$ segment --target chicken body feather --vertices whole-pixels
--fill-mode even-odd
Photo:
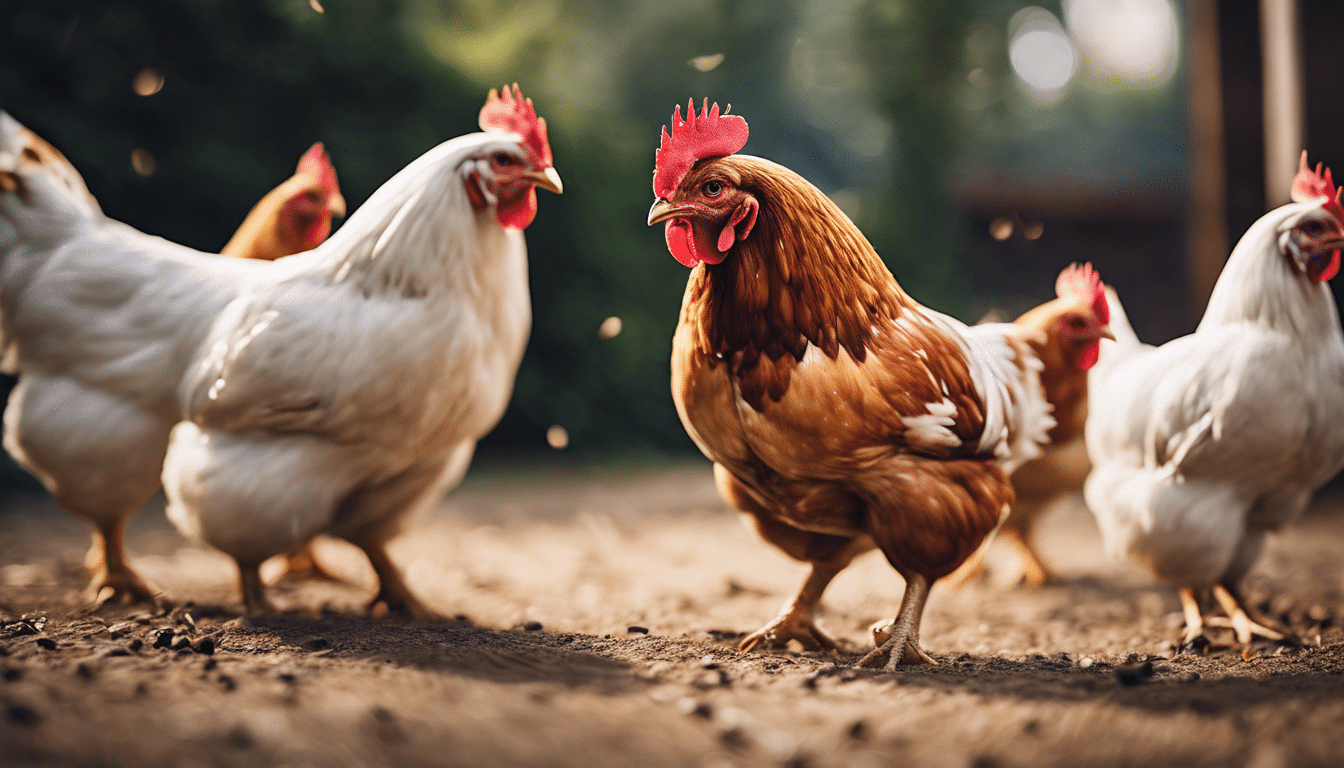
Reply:
[[[794,557],[812,564],[812,573],[797,599],[771,624],[742,641],[743,649],[797,640],[807,647],[835,647],[813,624],[812,613],[826,586],[855,556],[876,546],[908,581],[899,619],[905,631],[882,646],[869,660],[890,665],[929,661],[918,645],[918,625],[929,583],[957,568],[999,522],[1013,497],[1004,467],[1034,456],[1053,423],[1039,383],[1039,362],[1016,327],[1005,324],[974,329],[919,305],[903,292],[857,228],[820,191],[786,168],[760,158],[732,155],[699,159],[654,205],[649,223],[668,222],[669,249],[684,262],[700,259],[688,282],[672,352],[672,391],[679,415],[691,438],[714,463],[717,484],[724,498],[747,515],[762,536]],[[678,151],[675,132],[663,144],[670,158]],[[716,246],[718,261],[700,258]]]
[[[1189,641],[1203,632],[1195,594],[1212,587],[1233,621],[1247,627],[1236,587],[1263,550],[1266,535],[1302,514],[1312,493],[1344,466],[1344,339],[1330,288],[1294,268],[1295,255],[1310,248],[1338,248],[1340,227],[1318,202],[1289,204],[1265,215],[1243,237],[1229,259],[1196,332],[1158,347],[1140,344],[1120,312],[1116,332],[1119,341],[1104,348],[1094,383],[1086,443],[1094,466],[1084,491],[1111,555],[1134,559],[1162,581],[1182,588]],[[1318,225],[1333,227],[1333,240],[1310,242],[1301,235]],[[1239,641],[1250,642],[1250,631],[1238,628]]]
[[[341,536],[366,549],[382,581],[379,600],[418,617],[433,615],[407,589],[396,570],[388,567],[384,544],[462,478],[475,444],[503,414],[531,324],[525,247],[521,231],[501,225],[492,207],[476,207],[467,189],[483,158],[519,151],[516,137],[475,133],[441,144],[388,181],[333,237],[317,249],[276,263],[288,269],[284,277],[246,287],[218,316],[180,388],[186,421],[175,429],[163,471],[170,518],[181,529],[227,552],[239,562],[249,610],[265,607],[256,567],[267,557],[292,550],[322,531]]]

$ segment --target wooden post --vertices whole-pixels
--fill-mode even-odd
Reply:
[[[1302,49],[1298,26],[1297,0],[1260,0],[1263,82],[1263,113],[1265,137],[1265,206],[1267,210],[1288,202],[1291,183],[1296,174],[1305,139],[1303,81],[1304,77]]]
[[[1188,244],[1192,307],[1196,317],[1200,316],[1229,252],[1226,207],[1227,185],[1224,146],[1223,102],[1217,0],[1189,0],[1188,67],[1188,91],[1192,153],[1192,170]]]

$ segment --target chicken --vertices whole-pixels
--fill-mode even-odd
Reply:
[[[222,310],[256,285],[293,285],[307,274],[330,274],[331,285],[344,285],[370,272],[368,257],[382,257],[375,272],[414,290],[418,273],[399,269],[396,255],[408,249],[388,248],[411,234],[411,245],[423,246],[426,258],[463,257],[481,240],[510,264],[522,260],[521,234],[536,206],[529,178],[558,190],[540,120],[531,128],[518,119],[531,106],[521,107],[515,94],[491,98],[481,122],[491,131],[446,142],[383,188],[377,213],[367,205],[362,226],[343,240],[344,246],[271,262],[207,255],[139,232],[105,217],[72,166],[54,148],[0,112],[0,319],[8,370],[22,372],[5,417],[5,448],[43,481],[63,508],[94,523],[106,559],[95,571],[90,588],[101,599],[154,600],[159,591],[126,563],[120,539],[126,520],[159,489],[171,429],[183,417],[179,387]],[[426,202],[422,185],[458,177],[470,203],[464,212],[448,204],[461,194]],[[435,217],[386,220],[389,239],[372,252],[367,237],[378,226],[404,206],[407,215],[426,210]],[[366,266],[333,273],[332,262],[364,258]],[[520,324],[526,329],[528,308],[524,284]],[[297,365],[311,347],[305,338]]]
[[[336,534],[367,554],[381,583],[372,606],[418,619],[436,617],[411,591],[387,553],[386,542],[434,505],[463,475],[477,442],[503,415],[531,325],[524,234],[537,210],[536,186],[560,192],[543,121],[516,88],[491,95],[479,119],[486,132],[459,137],[428,152],[382,186],[331,239],[312,251],[275,262],[268,279],[249,281],[214,319],[187,368],[178,394],[185,419],[173,429],[163,471],[169,518],[180,531],[222,550],[237,562],[247,613],[271,610],[258,570],[262,560],[300,548],[319,533]]]
[[[920,305],[903,291],[858,229],[825,195],[792,171],[765,159],[735,154],[748,140],[747,122],[706,104],[698,116],[691,104],[684,122],[678,108],[658,150],[649,225],[664,223],[667,247],[679,263],[692,268],[672,346],[672,394],[686,432],[712,461],[719,493],[745,516],[763,538],[812,568],[800,592],[774,621],[741,641],[744,650],[796,641],[809,649],[836,647],[814,624],[814,611],[826,586],[857,555],[877,547],[907,582],[901,607],[881,645],[859,662],[866,666],[934,663],[919,645],[919,627],[929,587],[963,562],[999,522],[1014,498],[1007,472],[1038,453],[1052,424],[1026,330],[1007,323],[969,327]]]
[[[1247,606],[1238,587],[1263,550],[1267,535],[1301,515],[1313,492],[1344,467],[1344,335],[1327,281],[1337,273],[1344,240],[1344,212],[1329,172],[1307,167],[1305,152],[1289,203],[1262,216],[1241,239],[1222,270],[1197,331],[1156,348],[1139,343],[1114,299],[1116,344],[1106,344],[1092,384],[1086,440],[1093,469],[1085,484],[1085,497],[1098,522],[1108,553],[1136,561],[1161,581],[1178,588],[1185,617],[1184,644],[1203,638],[1205,625],[1230,624],[1246,654],[1255,635],[1279,641],[1288,633]],[[1202,599],[1211,590],[1227,619],[1204,618]]]
[[[86,561],[92,577],[84,596],[95,608],[108,600],[157,602],[160,590],[130,567],[122,542],[125,523],[157,490],[167,436],[176,417],[172,403],[191,333],[204,327],[190,317],[183,328],[149,316],[156,302],[185,307],[200,299],[202,314],[223,307],[213,296],[226,294],[237,270],[223,267],[197,287],[177,284],[191,273],[181,262],[196,253],[105,219],[77,172],[59,152],[6,114],[0,116],[0,293],[7,371],[23,375],[9,399],[4,444],[17,461],[41,480],[63,508],[95,524],[94,540]],[[276,248],[299,250],[314,237],[325,238],[333,213],[344,212],[333,169],[319,143],[303,155],[296,175],[272,191],[251,211],[229,245],[237,255],[282,255]]]
[[[322,143],[317,142],[301,156],[294,175],[263,197],[253,208],[221,252],[225,256],[273,261],[281,257],[313,249],[323,242],[330,234],[333,217],[344,217],[346,209],[345,201],[340,192],[335,171]]]
[[[295,175],[260,200],[222,251],[222,255],[253,259],[272,260],[314,248],[329,237],[333,216],[344,217],[345,201],[339,190],[335,170],[321,142],[313,145],[300,159]],[[318,562],[311,543],[299,551],[287,555],[276,580],[316,580],[341,581]]]
[[[1037,587],[1047,583],[1053,576],[1040,557],[1031,539],[1036,520],[1059,500],[1080,491],[1090,469],[1084,442],[1084,428],[1087,412],[1088,372],[1098,361],[1100,339],[1115,339],[1109,327],[1109,312],[1105,289],[1090,264],[1070,267],[1060,274],[1056,285],[1057,299],[1032,309],[1013,322],[1035,332],[1028,342],[1042,362],[1041,380],[1057,424],[1048,432],[1049,442],[1042,456],[1022,464],[1011,475],[1016,499],[999,532],[1015,549],[1020,560],[1015,580]],[[954,587],[981,576],[988,542],[947,580]]]

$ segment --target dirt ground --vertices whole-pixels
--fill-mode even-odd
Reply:
[[[1336,766],[1344,753],[1344,633],[1334,620],[1344,609],[1344,499],[1328,496],[1273,544],[1248,583],[1250,594],[1308,638],[1306,648],[1262,647],[1259,659],[1216,647],[1206,655],[1173,654],[1181,620],[1176,595],[1105,559],[1082,502],[1062,507],[1043,522],[1042,549],[1064,578],[1039,591],[988,584],[934,590],[922,638],[939,665],[890,675],[853,669],[872,622],[895,615],[902,582],[878,554],[862,557],[830,587],[820,623],[852,649],[852,654],[738,653],[735,639],[767,622],[801,581],[804,570],[755,538],[715,496],[707,464],[652,470],[475,472],[423,529],[400,540],[394,550],[418,593],[457,623],[415,625],[365,618],[359,607],[373,592],[373,573],[355,549],[324,540],[320,556],[351,583],[308,583],[275,590],[281,616],[243,622],[230,560],[175,535],[158,505],[136,516],[128,543],[138,569],[167,590],[176,608],[163,612],[117,608],[86,614],[77,603],[87,529],[40,497],[10,498],[0,505],[0,766],[857,766]],[[1010,564],[996,549],[990,566]]]

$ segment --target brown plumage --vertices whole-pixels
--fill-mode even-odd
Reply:
[[[1058,501],[1081,490],[1090,468],[1083,436],[1087,415],[1088,371],[1096,361],[1100,338],[1112,338],[1103,287],[1097,280],[1094,288],[1064,294],[1023,314],[1013,323],[1029,332],[1028,342],[1043,365],[1039,378],[1057,424],[1048,433],[1049,442],[1041,456],[1024,463],[1011,474],[1016,499],[998,534],[1015,549],[1018,556],[1018,569],[1009,580],[1035,587],[1049,582],[1054,576],[1035,548],[1033,534],[1038,518]],[[948,583],[956,587],[983,576],[986,545],[948,579]]]
[[[334,168],[320,141],[311,147],[300,159],[295,174],[263,197],[252,209],[220,253],[226,256],[265,260],[272,260],[311,249],[322,243],[330,233],[333,217],[344,216],[345,201],[339,190]]]
[[[820,191],[786,168],[759,158],[733,155],[701,158],[650,211],[650,224],[666,222],[669,249],[684,265],[704,261],[691,273],[673,343],[671,391],[683,424],[704,453],[715,461],[715,477],[723,498],[750,517],[761,536],[813,569],[797,598],[773,622],[742,641],[743,650],[797,640],[808,648],[836,647],[813,623],[813,612],[827,583],[855,557],[876,546],[908,583],[891,638],[860,663],[887,666],[932,662],[919,646],[918,627],[929,585],[961,564],[996,525],[1014,494],[999,458],[1033,429],[1043,439],[1049,416],[1030,426],[1013,411],[1031,398],[1032,356],[1024,338],[1011,329],[980,348],[963,336],[964,325],[923,308],[904,292],[855,225]],[[999,387],[979,388],[1009,369]]]

